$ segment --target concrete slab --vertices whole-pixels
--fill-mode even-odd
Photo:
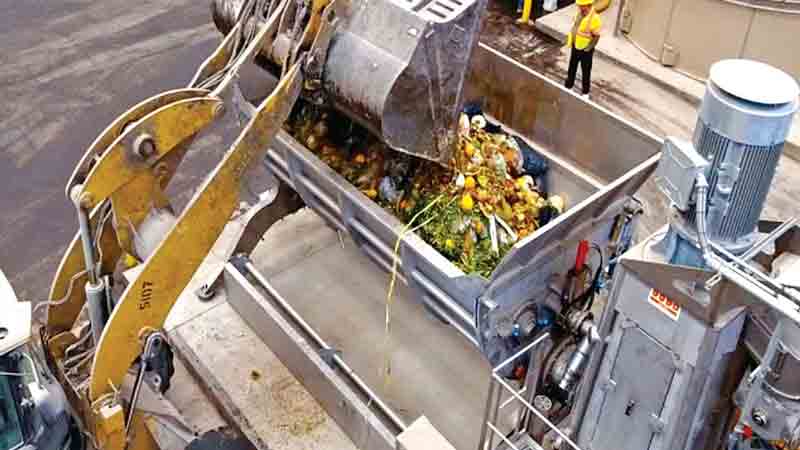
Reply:
[[[278,359],[227,303],[224,289],[220,289],[212,300],[205,302],[197,299],[195,291],[217,273],[231,243],[222,238],[216,245],[181,296],[169,316],[166,327],[171,343],[196,380],[200,380],[227,420],[239,428],[255,447],[264,450],[324,449],[335,448],[344,450],[356,448],[343,432]],[[292,266],[292,262],[314,254],[318,249],[339,243],[334,232],[332,237],[313,224],[316,216],[309,212],[301,212],[292,216],[295,220],[276,224],[263,238],[260,252],[275,268]],[[304,239],[296,239],[295,233],[303,233]]]
[[[217,400],[226,416],[236,424],[256,448],[264,450],[325,449],[335,448],[344,450],[356,448],[336,424],[270,350],[247,326],[238,315],[227,303],[224,302],[170,331],[170,337],[181,354]]]
[[[621,2],[612,2],[612,6],[602,14],[603,22],[603,35],[596,48],[597,55],[613,63],[638,76],[658,85],[695,106],[699,105],[704,94],[705,83],[664,65],[653,59],[639,48],[622,33],[615,33]],[[573,5],[542,17],[535,22],[536,29],[561,42],[565,42],[567,35],[570,31],[578,8]],[[785,153],[796,160],[800,160],[800,116],[795,118],[793,127],[788,138]]]
[[[269,277],[285,271],[294,266],[299,262],[312,256],[324,249],[334,245],[341,245],[340,236],[329,228],[322,225],[321,219],[312,210],[304,208],[292,215],[291,219],[272,227],[252,253],[251,258],[255,261],[259,261],[259,268],[265,276]]]

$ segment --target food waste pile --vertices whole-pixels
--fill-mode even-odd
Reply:
[[[547,160],[496,124],[490,123],[478,108],[468,107],[460,117],[457,145],[447,166],[393,151],[365,130],[337,112],[305,103],[297,107],[287,125],[289,133],[329,166],[371,199],[392,213],[410,229],[467,274],[475,274],[488,278],[503,257],[517,241],[531,234],[562,212],[565,206],[561,197],[547,193]]]

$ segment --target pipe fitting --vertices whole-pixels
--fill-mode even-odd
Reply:
[[[78,207],[80,204],[80,199],[83,192],[83,184],[75,184],[70,188],[69,193],[69,200]]]
[[[601,338],[598,330],[591,320],[584,320],[580,325],[580,329],[583,336],[576,349],[569,361],[562,377],[558,384],[559,388],[565,392],[571,392],[582,376],[590,357],[595,344],[600,342]]]
[[[753,410],[751,416],[754,424],[762,428],[768,426],[768,418],[767,413],[763,410],[758,408]]]
[[[133,146],[133,150],[136,155],[141,158],[145,160],[156,154],[156,147],[155,142],[153,138],[150,134],[144,133],[139,135],[134,139]]]

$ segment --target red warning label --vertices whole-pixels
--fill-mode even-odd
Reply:
[[[673,320],[677,321],[680,315],[681,309],[680,305],[670,299],[660,292],[655,289],[651,289],[648,298],[649,303],[653,305]]]

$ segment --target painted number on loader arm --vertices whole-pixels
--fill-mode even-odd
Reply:
[[[142,284],[139,302],[139,310],[144,310],[150,308],[151,304],[150,304],[153,294],[153,283],[145,280]]]

